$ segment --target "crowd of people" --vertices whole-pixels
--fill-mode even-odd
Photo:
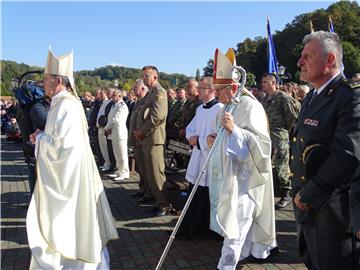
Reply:
[[[235,55],[231,49],[224,55],[217,49],[215,53],[214,74],[206,74],[198,81],[191,79],[186,86],[165,90],[158,81],[160,73],[155,66],[144,66],[142,78],[137,79],[129,93],[116,87],[98,89],[93,97],[90,92],[85,92],[79,104],[73,78],[72,53],[58,58],[49,51],[44,84],[46,96],[52,99],[46,110],[46,124],[35,126],[29,137],[38,166],[34,191],[27,217],[29,244],[32,251],[31,268],[36,269],[51,265],[88,266],[109,268],[109,257],[106,247],[107,240],[118,238],[100,176],[108,177],[119,183],[125,182],[130,178],[129,155],[134,156],[139,177],[139,189],[132,194],[140,205],[151,203],[150,212],[157,217],[171,214],[173,207],[167,192],[164,153],[170,139],[190,145],[191,158],[180,157],[178,164],[186,168],[185,179],[190,183],[188,191],[199,185],[178,232],[190,239],[214,231],[224,238],[218,269],[236,269],[237,262],[251,255],[262,260],[277,252],[275,210],[283,209],[293,200],[296,222],[299,253],[308,269],[359,269],[360,231],[360,146],[360,85],[358,73],[354,75],[354,81],[346,80],[341,69],[342,49],[338,34],[318,31],[304,37],[304,48],[298,62],[304,84],[299,85],[293,82],[280,83],[276,74],[264,73],[258,85],[249,90],[240,87],[232,71],[236,66]],[[61,237],[64,223],[68,224],[69,237]],[[274,203],[274,190],[280,194],[280,200]],[[210,154],[209,163],[204,164]],[[46,206],[45,213],[40,207]]]
[[[21,132],[18,124],[16,116],[18,108],[18,102],[14,99],[7,100],[5,99],[0,101],[1,125],[1,134],[3,134],[6,136],[6,140],[11,141],[17,142],[21,142],[22,140]]]

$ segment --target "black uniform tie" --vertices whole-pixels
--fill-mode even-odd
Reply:
[[[308,105],[310,105],[310,104],[313,100],[318,94],[317,91],[314,91],[309,101]]]

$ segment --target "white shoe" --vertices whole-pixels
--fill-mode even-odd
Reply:
[[[100,170],[104,172],[104,171],[108,171],[110,168],[110,166],[104,166],[104,167],[100,169]]]
[[[118,177],[118,175],[116,174],[110,174],[106,176],[109,176],[107,177],[114,178]]]
[[[123,181],[127,178],[121,177],[120,176],[113,179],[115,181],[120,181],[118,182]]]

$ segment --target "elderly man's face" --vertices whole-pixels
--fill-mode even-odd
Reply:
[[[106,90],[102,90],[101,93],[101,99],[104,100],[107,98],[107,91]]]
[[[326,62],[326,56],[323,55],[321,46],[317,40],[311,40],[305,45],[297,64],[301,70],[300,79],[303,81],[309,82],[315,85],[320,81],[321,81],[325,74]]]
[[[122,96],[121,97],[120,91],[114,91],[112,95],[112,99],[115,103],[119,101],[120,100]]]
[[[141,95],[142,90],[143,88],[139,85],[135,85],[133,88],[134,93],[136,97],[140,97]]]
[[[231,103],[231,100],[234,95],[233,88],[232,84],[227,86],[224,86],[216,87],[216,95],[218,98],[219,102],[223,104],[227,104]]]
[[[44,81],[45,95],[51,97],[53,96],[58,86],[58,85],[56,77],[49,74],[45,74],[44,79]]]

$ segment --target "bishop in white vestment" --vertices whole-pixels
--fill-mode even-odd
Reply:
[[[228,105],[218,114],[218,127],[222,126],[225,130],[218,134],[217,143],[214,147],[213,154],[210,159],[211,176],[210,191],[211,215],[211,229],[225,236],[221,257],[218,264],[218,269],[236,269],[237,262],[251,255],[257,258],[267,258],[270,254],[270,250],[276,247],[275,221],[271,158],[271,142],[269,134],[266,114],[262,106],[251,93],[246,90],[239,98],[236,104],[232,104],[233,98],[237,91],[237,86],[231,83],[232,72],[223,72],[225,68],[221,65],[235,63],[235,54],[227,52],[226,57],[217,51],[215,57],[215,71],[224,73],[227,78],[216,78],[219,73],[215,73],[214,83],[219,101]],[[232,114],[224,111],[229,106],[233,106]],[[213,140],[211,135],[208,142],[212,146]],[[234,59],[227,63],[227,59]],[[225,81],[230,77],[230,82]]]
[[[109,269],[109,260],[106,245],[108,240],[118,238],[118,234],[114,224],[111,212],[99,174],[92,153],[87,132],[87,122],[80,101],[66,89],[72,89],[76,95],[74,86],[72,64],[72,53],[61,57],[55,57],[50,50],[46,67],[44,83],[45,89],[45,94],[52,98],[50,110],[44,132],[37,131],[31,135],[31,141],[36,145],[35,152],[37,160],[37,181],[27,214],[27,228],[28,240],[32,255],[30,269]]]

